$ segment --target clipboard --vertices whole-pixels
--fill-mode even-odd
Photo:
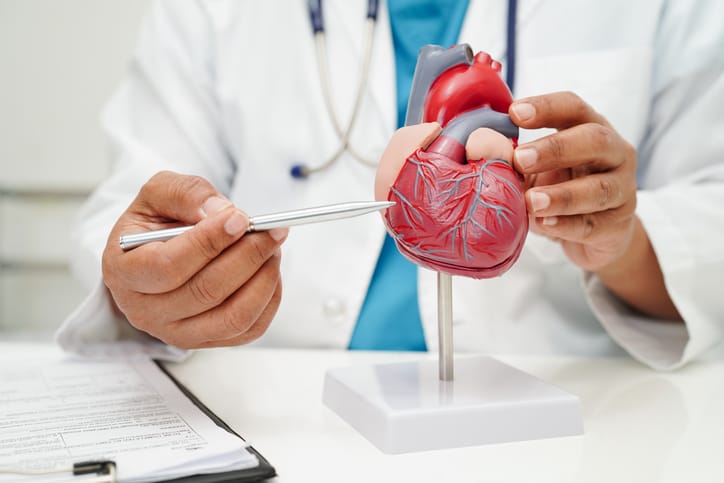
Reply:
[[[0,455],[0,479],[4,481],[30,481],[38,477],[51,478],[55,481],[66,483],[81,481],[88,483],[116,483],[118,478],[117,462],[113,458],[114,452],[80,452],[75,456],[98,454],[82,461],[74,461],[74,456],[53,460],[52,467],[37,466],[38,454],[31,459],[14,460]],[[275,468],[257,451],[251,446],[245,444],[239,450],[238,456],[247,456],[246,462],[250,463],[247,451],[254,455],[258,464],[253,467],[235,470],[219,469],[209,469],[217,473],[191,474],[200,469],[188,469],[186,474],[181,470],[174,472],[167,472],[165,478],[162,471],[155,475],[151,473],[145,475],[137,472],[134,476],[144,478],[159,478],[153,481],[182,482],[221,483],[234,481],[245,482],[258,482],[276,476]],[[218,434],[213,425],[222,429],[234,439],[245,440],[207,407],[188,389],[175,378],[159,361],[144,357],[139,363],[141,368],[153,371],[150,379],[159,385],[160,391],[166,391],[184,408],[188,411],[194,406],[211,420],[202,422],[204,428]],[[57,354],[52,354],[37,363],[37,374],[30,371],[31,376],[45,379],[43,371],[47,365],[69,377],[80,377],[86,386],[96,387],[95,375],[99,367],[93,366],[88,373],[83,372],[77,373],[62,364],[68,362]],[[32,419],[22,424],[15,422],[19,432],[28,431],[25,423],[36,426],[40,423]],[[43,393],[39,396],[43,401],[53,403],[61,396]],[[89,422],[82,410],[88,407],[81,404],[75,408],[81,408],[80,427]],[[133,367],[125,367],[126,360],[120,367],[120,375],[125,369],[132,375]],[[133,459],[123,457],[123,464],[132,466]],[[9,441],[4,433],[0,438],[5,445]],[[0,384],[4,381],[5,373],[0,372]],[[9,381],[13,381],[14,373],[8,372]],[[49,408],[41,405],[39,407],[41,413]],[[117,380],[112,380],[110,384],[115,386],[115,382],[122,381],[123,377]],[[0,405],[0,411],[5,411],[7,407]],[[52,432],[59,428],[50,428]],[[179,396],[177,389],[184,396]],[[8,436],[13,438],[14,432]],[[235,451],[231,445],[230,450]],[[72,362],[78,364],[77,360]]]
[[[246,449],[257,457],[259,463],[256,467],[219,473],[192,475],[163,481],[177,483],[214,483],[237,482],[259,482],[276,476],[276,469],[259,452],[249,445]],[[223,429],[244,441],[244,438],[237,433],[198,399],[195,395],[176,379],[163,365],[160,361],[154,360],[159,369],[178,387],[180,391],[217,425]]]

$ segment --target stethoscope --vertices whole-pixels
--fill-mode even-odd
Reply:
[[[346,152],[362,164],[373,167],[377,167],[377,162],[366,158],[360,154],[351,143],[350,136],[358,117],[359,110],[369,77],[369,68],[372,56],[374,33],[377,22],[378,6],[378,0],[368,0],[366,18],[366,35],[361,67],[358,79],[354,106],[348,122],[344,127],[337,116],[335,107],[333,103],[330,88],[329,65],[326,52],[324,22],[322,11],[322,0],[308,0],[308,8],[314,37],[319,77],[327,113],[339,140],[339,146],[329,158],[317,166],[310,166],[306,164],[296,164],[291,167],[290,173],[293,178],[303,179],[312,174],[323,171],[330,167]],[[506,31],[507,44],[506,51],[507,66],[506,73],[506,81],[512,92],[514,87],[516,60],[516,36],[517,0],[508,0]]]

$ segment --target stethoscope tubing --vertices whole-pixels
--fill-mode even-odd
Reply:
[[[325,31],[321,0],[308,0],[309,12],[315,43],[319,77],[328,118],[331,122],[339,141],[339,145],[332,155],[319,165],[313,167],[306,164],[294,164],[289,172],[293,178],[303,179],[314,173],[322,171],[330,167],[346,152],[361,163],[373,167],[377,165],[376,161],[367,159],[358,152],[350,142],[350,137],[358,118],[368,80],[374,40],[374,34],[377,22],[378,0],[368,0],[368,4],[366,20],[366,33],[361,66],[357,84],[355,101],[349,120],[344,128],[337,114],[332,100],[329,67],[327,56]]]
[[[374,41],[375,19],[368,17],[366,21],[366,39],[363,54],[363,60],[356,90],[356,96],[352,111],[347,126],[343,129],[332,102],[330,76],[326,54],[325,38],[322,32],[315,34],[315,40],[319,61],[319,76],[322,84],[323,96],[329,119],[332,121],[333,126],[340,141],[340,145],[336,152],[323,164],[319,168],[323,169],[335,162],[345,151],[349,152],[353,157],[364,164],[376,166],[376,162],[366,159],[358,153],[350,143],[350,136],[359,117],[359,112],[367,85]]]
[[[322,163],[317,166],[311,167],[305,164],[294,164],[289,172],[293,178],[305,179],[311,174],[322,171],[330,167],[346,152],[361,163],[373,167],[377,165],[376,161],[367,159],[358,152],[350,142],[350,137],[356,123],[368,81],[379,4],[377,0],[368,0],[366,20],[366,38],[353,109],[348,122],[344,129],[337,115],[332,99],[330,81],[329,64],[326,51],[326,40],[322,4],[322,0],[308,0],[308,8],[314,37],[319,76],[328,117],[332,124],[340,144],[333,154]],[[506,82],[512,92],[514,88],[516,69],[516,56],[517,0],[508,0],[508,5],[506,27]]]

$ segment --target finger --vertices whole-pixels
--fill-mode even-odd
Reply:
[[[568,181],[572,179],[572,174],[570,169],[562,169],[558,170],[555,170],[542,173],[532,174],[527,177],[524,191],[526,191],[530,188],[543,186],[547,186]]]
[[[525,195],[528,212],[538,217],[569,215],[591,213],[603,211],[623,205],[626,201],[635,195],[635,188],[628,189],[623,186],[622,177],[614,172],[595,174],[563,182],[545,187],[529,189]]]
[[[627,154],[625,141],[611,128],[595,123],[588,123],[575,126],[569,129],[561,131],[520,146],[515,150],[514,159],[515,168],[523,174],[539,173],[558,169],[576,167],[584,165],[591,171],[602,171],[614,168],[622,164],[626,159]]]
[[[157,295],[140,294],[147,299],[146,310],[147,316],[159,322],[167,322],[179,320],[197,315],[221,304],[236,291],[250,280],[254,275],[274,254],[285,238],[273,238],[280,233],[266,232],[247,235],[234,244],[192,277],[189,281],[177,289],[170,292]]]
[[[193,224],[209,215],[204,205],[210,198],[219,198],[230,205],[230,201],[226,200],[207,180],[199,176],[183,175],[168,171],[163,171],[156,174],[145,183],[129,209],[132,213],[142,215],[149,218],[163,218],[187,224]],[[213,208],[218,208],[218,200]]]
[[[245,285],[240,288],[222,304],[201,314],[165,326],[166,342],[181,348],[188,347],[190,343],[195,345],[203,342],[224,340],[239,336],[247,332],[258,319],[272,299],[280,276],[279,268],[280,257],[275,255],[266,262]]]
[[[598,123],[608,126],[608,121],[574,93],[566,91],[525,98],[516,101],[509,107],[509,114],[516,125],[527,129],[550,128],[561,130],[583,123]]]
[[[600,243],[610,238],[614,239],[620,231],[629,226],[630,219],[634,214],[634,203],[627,203],[620,207],[596,213],[590,213],[579,215],[542,217],[534,219],[536,227],[534,231],[545,236],[571,242],[586,244]]]
[[[280,278],[272,298],[260,316],[246,332],[240,335],[228,339],[203,342],[193,348],[204,348],[221,347],[236,346],[250,343],[262,336],[271,324],[272,320],[278,309],[281,300],[282,292],[282,282]]]
[[[433,122],[408,126],[398,129],[393,135],[381,157],[375,179],[375,199],[379,201],[386,201],[389,193],[390,188],[395,181],[408,156],[418,149],[427,147],[441,132],[439,123]]]
[[[103,268],[105,280],[111,284],[124,285],[141,292],[157,293],[167,291],[179,286],[211,259],[241,236],[248,225],[245,215],[238,210],[234,210],[230,201],[223,197],[209,182],[198,176],[187,176],[165,171],[153,176],[143,187],[134,201],[111,232],[103,257]],[[194,229],[166,243],[153,243],[125,253],[120,248],[117,241],[121,234],[151,229],[166,228],[186,223],[198,223]]]
[[[513,156],[513,146],[512,141],[503,135],[492,129],[486,128],[480,128],[473,131],[466,142],[466,158],[469,160],[476,160],[483,159],[490,160],[497,159],[512,162]]]
[[[164,242],[155,242],[144,245],[124,253],[116,241],[118,228],[114,229],[103,257],[104,275],[106,280],[143,293],[164,293],[180,287],[229,246],[241,238],[248,228],[248,219],[242,211],[213,197],[211,202],[204,204],[209,216],[195,225],[192,229],[174,238]]]

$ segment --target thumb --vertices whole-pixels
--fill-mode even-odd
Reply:
[[[129,208],[129,212],[159,221],[159,218],[176,221],[188,224],[194,224],[207,217],[207,214],[214,213],[226,206],[232,206],[231,202],[225,197],[205,179],[199,176],[184,175],[168,171],[162,171],[153,176],[141,189],[138,195]]]

